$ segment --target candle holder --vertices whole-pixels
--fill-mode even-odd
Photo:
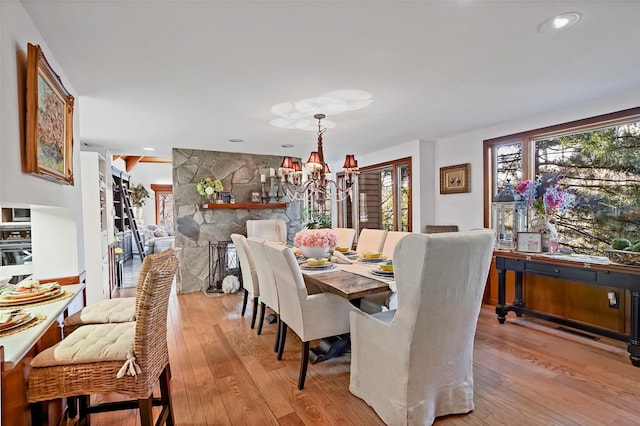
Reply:
[[[261,182],[261,200],[263,204],[266,204],[268,200],[268,194],[266,188],[266,184],[265,182]]]
[[[269,201],[271,203],[276,203],[277,201],[277,195],[278,185],[277,180],[278,178],[274,176],[271,176],[270,179]]]
[[[279,178],[278,185],[277,195],[277,199],[281,202],[285,201],[286,194],[284,186],[285,185],[284,180],[284,178]]]

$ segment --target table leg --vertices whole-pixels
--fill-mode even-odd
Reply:
[[[512,306],[519,307],[524,307],[523,294],[523,273],[515,270],[515,298]],[[516,316],[521,318],[522,313],[516,310]]]
[[[498,303],[495,311],[498,316],[498,320],[500,324],[504,324],[506,317],[506,308],[505,301],[506,271],[503,269],[497,269],[498,277]]]
[[[636,291],[631,291],[630,323],[630,337],[628,347],[629,356],[632,363],[635,367],[640,367],[640,292]]]

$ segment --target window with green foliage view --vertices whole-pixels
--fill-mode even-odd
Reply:
[[[622,117],[614,123],[593,121],[586,128],[567,130],[559,126],[552,132],[536,135],[534,131],[515,140],[501,140],[487,141],[492,155],[492,178],[491,199],[509,181],[515,186],[523,180],[536,178],[548,174],[560,176],[562,187],[575,195],[576,201],[574,208],[554,217],[562,245],[576,253],[601,254],[614,238],[622,237],[629,239],[633,243],[640,240],[640,122],[637,109],[627,117]]]

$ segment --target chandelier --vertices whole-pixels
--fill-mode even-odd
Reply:
[[[325,114],[315,114],[314,118],[318,120],[318,128],[317,151],[311,152],[308,161],[303,165],[310,170],[306,180],[302,180],[302,169],[299,163],[293,161],[291,157],[285,156],[280,167],[284,178],[287,194],[291,200],[304,200],[310,196],[319,204],[324,203],[331,193],[331,186],[335,191],[337,200],[342,202],[347,196],[351,197],[351,188],[354,182],[354,176],[359,174],[357,162],[353,154],[346,155],[343,167],[345,175],[344,187],[331,178],[331,172],[329,166],[324,160],[322,141],[322,136],[327,129],[321,127],[321,120],[325,118]]]

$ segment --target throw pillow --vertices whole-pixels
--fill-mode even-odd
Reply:
[[[164,229],[158,228],[155,230],[154,231],[154,236],[157,237],[166,237],[170,235]]]

